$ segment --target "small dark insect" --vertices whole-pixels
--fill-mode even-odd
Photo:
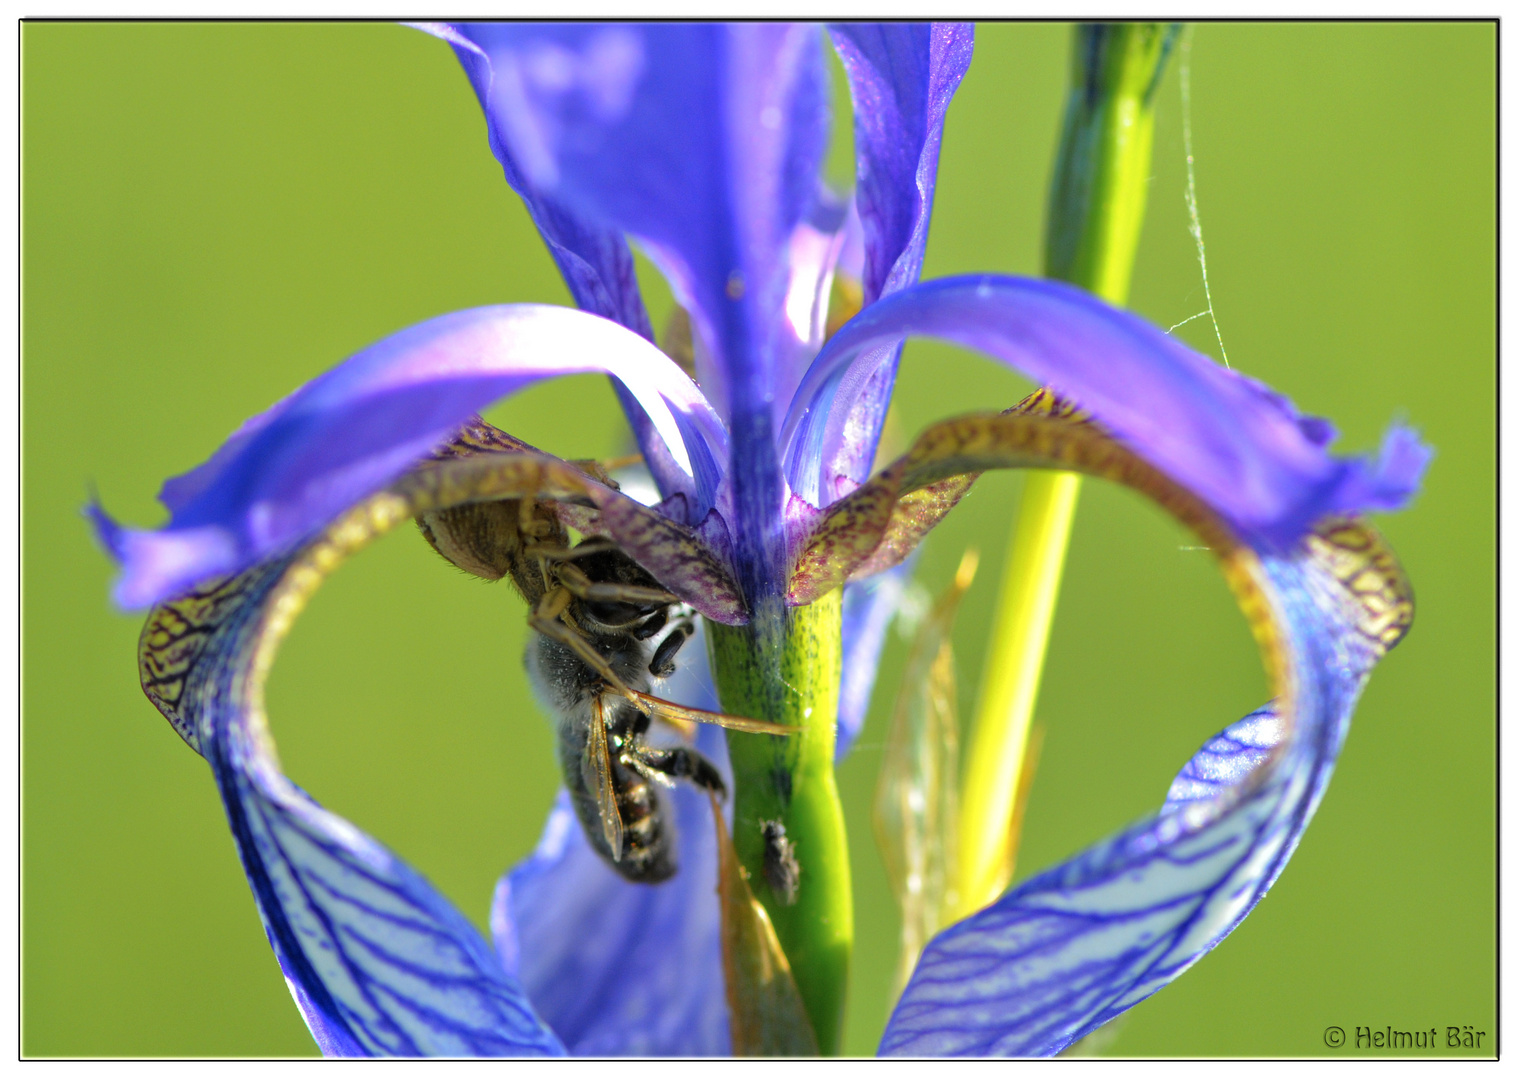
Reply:
[[[787,836],[785,826],[777,820],[765,820],[760,823],[765,846],[763,866],[763,875],[772,892],[786,905],[794,905],[799,891],[800,865],[795,855],[794,844]]]
[[[635,561],[609,541],[591,538],[572,545],[551,504],[527,498],[475,503],[420,515],[417,523],[429,544],[457,567],[489,580],[510,579],[529,605],[528,623],[535,632],[524,657],[536,694],[557,725],[561,772],[589,842],[625,879],[651,884],[668,879],[677,871],[673,826],[657,790],[681,778],[722,797],[726,791],[716,768],[693,748],[652,746],[644,740],[655,718],[686,730],[693,721],[774,734],[790,732],[782,726],[687,708],[649,694],[650,676],[665,678],[675,671],[675,656],[693,633],[693,614]]]

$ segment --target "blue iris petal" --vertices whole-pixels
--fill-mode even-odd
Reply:
[[[620,232],[586,221],[528,184],[488,110],[493,77],[489,57],[459,29],[445,24],[415,24],[418,28],[450,42],[485,110],[490,148],[502,165],[509,185],[521,196],[579,308],[616,321],[653,342],[654,337],[638,285],[631,251]],[[646,462],[663,497],[679,492],[693,498],[696,494],[690,479],[675,462],[641,405],[624,384],[613,378],[613,384]],[[697,506],[696,521],[711,507]]]
[[[1399,508],[1413,492],[1430,454],[1409,431],[1393,427],[1378,459],[1338,459],[1324,452],[1321,427],[1298,415],[1283,397],[1217,364],[1140,319],[1063,283],[987,275],[934,280],[896,293],[865,309],[831,339],[804,378],[787,432],[788,457],[804,459],[821,453],[829,433],[847,422],[856,399],[867,390],[871,374],[849,361],[908,335],[934,336],[982,351],[1077,402],[1133,451],[1211,505],[1253,546],[1284,551],[1323,514]]]
[[[830,29],[848,76],[854,103],[858,183],[855,198],[864,243],[863,298],[865,305],[918,281],[928,236],[943,122],[949,104],[972,58],[974,28],[968,24],[936,23],[932,24],[841,24]],[[849,424],[836,431],[818,459],[787,460],[787,473],[795,489],[821,506],[846,493],[837,486],[838,477],[853,487],[866,480],[893,387],[900,344],[881,346],[884,355],[859,359],[874,375],[854,402]]]
[[[392,853],[343,819],[321,808],[280,772],[260,707],[260,655],[270,605],[290,561],[270,561],[221,592],[186,601],[185,617],[163,623],[179,634],[178,647],[159,656],[193,655],[171,718],[211,766],[258,909],[292,993],[322,1051],[333,1054],[486,1056],[563,1054],[561,1043],[536,1015],[525,993],[473,927],[441,894]]]
[[[538,305],[508,305],[465,311],[432,319],[384,339],[313,381],[239,429],[206,464],[165,483],[160,498],[173,514],[169,526],[151,533],[122,529],[97,511],[93,514],[102,540],[124,566],[114,597],[125,608],[154,604],[211,575],[235,573],[289,549],[351,505],[390,482],[451,435],[473,413],[500,398],[546,378],[588,371],[612,374],[633,390],[670,448],[694,468],[697,488],[711,495],[716,485],[714,454],[725,453],[725,432],[702,395],[678,367],[647,341],[606,320],[569,309]]]
[[[836,762],[846,757],[864,724],[878,672],[878,667],[888,628],[896,613],[916,562],[915,555],[892,569],[844,586],[842,625],[843,659],[837,721]]]
[[[1294,707],[1288,729],[1271,707],[1257,711],[1215,737],[1181,770],[1160,813],[1021,885],[978,914],[942,932],[926,949],[883,1035],[882,1054],[1036,1056],[1052,1055],[1168,984],[1236,927],[1276,880],[1308,825],[1328,782],[1361,688],[1381,649],[1346,620],[1340,584],[1298,546],[1293,555],[1265,558],[1264,573],[1291,648]]]
[[[817,28],[771,24],[546,25],[468,24],[457,28],[490,57],[494,78],[487,110],[528,182],[577,214],[633,235],[662,267],[710,358],[701,381],[727,419],[733,443],[728,472],[735,496],[737,560],[750,601],[783,590],[784,539],[779,524],[785,495],[775,447],[776,370],[788,276],[785,254],[794,229],[818,194],[816,180],[826,141],[828,94]]]
[[[679,871],[671,880],[655,886],[632,884],[619,877],[590,846],[563,790],[559,794],[536,852],[502,878],[493,906],[492,929],[506,967],[518,974],[538,1012],[575,1056],[723,1056],[732,1052],[720,942],[715,835],[708,796],[686,783],[663,796],[671,807],[678,840]],[[663,692],[675,701],[709,710],[717,707],[702,641],[691,641],[681,653],[687,658]],[[731,784],[724,737],[719,729],[707,726],[698,733],[696,746]]]

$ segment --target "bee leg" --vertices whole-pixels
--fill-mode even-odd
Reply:
[[[582,570],[570,563],[566,563],[558,568],[557,575],[562,586],[576,597],[590,602],[613,603],[620,602],[634,605],[645,604],[670,604],[678,602],[678,597],[662,589],[608,582],[594,582]]]
[[[631,692],[603,657],[579,634],[560,620],[572,597],[564,589],[554,589],[546,594],[529,617],[528,622],[533,630],[568,647],[613,689],[624,697],[631,699]]]
[[[600,540],[585,540],[573,547],[550,543],[531,543],[523,549],[527,555],[557,562],[566,562],[585,556],[619,550],[615,544],[610,541]]]
[[[676,671],[674,657],[694,633],[694,629],[688,622],[678,623],[656,648],[649,665],[650,673],[659,678],[668,678]]]
[[[636,772],[645,778],[665,788],[672,789],[674,785],[674,779],[669,775],[643,761],[637,753],[623,753],[619,759],[620,763]]]
[[[663,748],[639,746],[636,753],[646,767],[674,778],[685,779],[696,785],[721,797],[726,797],[726,788],[716,768],[703,756],[694,750],[685,747]]]
[[[664,629],[668,621],[668,607],[661,607],[651,615],[641,624],[632,630],[632,635],[636,640],[645,641]]]
[[[620,484],[611,476],[612,471],[643,463],[642,454],[633,454],[605,460],[587,459],[573,459],[567,463],[599,482],[616,490],[620,490]]]

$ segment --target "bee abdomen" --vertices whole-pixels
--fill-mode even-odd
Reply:
[[[637,883],[655,884],[671,878],[678,870],[674,831],[658,788],[618,763],[613,764],[612,784],[617,808],[623,827],[621,857],[615,860],[605,839],[600,805],[588,785],[579,764],[579,749],[571,739],[560,742],[560,754],[567,786],[584,835],[596,851],[625,879]]]
[[[623,877],[635,882],[656,883],[672,877],[677,869],[673,840],[673,833],[657,789],[643,778],[624,773],[619,779],[626,778],[626,783],[617,785],[617,803],[624,827],[622,859],[613,865]]]

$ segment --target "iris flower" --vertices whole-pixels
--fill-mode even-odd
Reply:
[[[723,1054],[733,1051],[718,895],[719,827],[704,794],[683,785],[672,794],[682,867],[657,887],[624,881],[590,848],[562,793],[535,853],[500,881],[487,942],[445,897],[382,845],[313,800],[281,772],[263,705],[263,686],[277,647],[306,598],[341,560],[379,534],[429,510],[501,498],[537,497],[586,535],[609,537],[706,621],[718,685],[733,686],[725,652],[812,608],[836,634],[843,588],[846,688],[835,731],[840,755],[858,729],[879,643],[879,573],[901,563],[983,469],[1071,468],[1135,487],[1194,530],[1217,557],[1260,643],[1277,697],[1208,741],[1180,772],[1159,812],[1005,894],[928,944],[883,1034],[883,1054],[1036,1055],[1055,1053],[1165,985],[1233,930],[1279,875],[1321,798],[1362,683],[1411,620],[1411,593],[1392,555],[1359,513],[1400,507],[1414,491],[1428,454],[1409,431],[1394,426],[1373,459],[1329,455],[1330,424],[1299,415],[1284,398],[1070,285],[998,275],[920,281],[944,112],[972,56],[965,25],[845,25],[828,31],[846,69],[856,111],[857,187],[850,210],[820,182],[830,102],[821,30],[797,25],[426,26],[453,47],[483,107],[491,148],[537,224],[580,309],[506,304],[443,315],[379,341],[246,422],[201,466],[163,485],[170,523],[154,531],[126,529],[92,507],[98,535],[123,568],[113,595],[122,607],[152,607],[140,648],[144,689],[186,742],[209,762],[274,955],[321,1050],[336,1055]],[[659,496],[651,505],[482,423],[476,411],[539,380],[586,371],[610,375]],[[954,418],[928,428],[902,457],[870,477],[903,340],[924,335],[967,346],[1054,389],[1003,413]],[[635,279],[629,237],[657,263],[691,321],[695,380],[656,347]],[[824,342],[831,284],[841,262],[862,281],[864,307]],[[829,867],[799,846],[802,898]],[[727,771],[721,733],[703,727],[696,745]],[[812,743],[833,755],[833,703]]]

